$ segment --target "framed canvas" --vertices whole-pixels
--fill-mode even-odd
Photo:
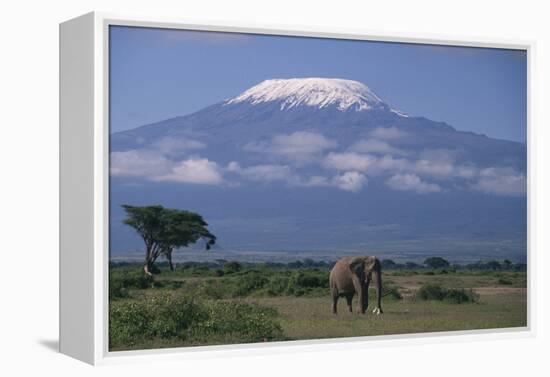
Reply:
[[[268,25],[204,24],[173,20],[91,13],[60,24],[60,351],[91,364],[148,358],[290,351],[372,345],[387,342],[418,342],[461,337],[524,336],[532,332],[529,233],[529,90],[532,43],[511,41],[435,39],[417,35],[385,35],[352,30],[293,29]]]

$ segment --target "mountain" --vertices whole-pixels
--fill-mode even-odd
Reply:
[[[408,115],[386,103],[363,83],[350,80],[318,78],[266,80],[236,96],[191,114],[169,119],[111,135],[111,235],[113,252],[124,252],[140,246],[130,230],[119,224],[122,217],[120,204],[129,202],[139,204],[160,203],[175,207],[196,210],[205,216],[225,249],[254,250],[311,250],[328,249],[402,253],[454,253],[458,256],[498,255],[524,256],[526,227],[526,148],[524,144],[457,130],[445,123]]]

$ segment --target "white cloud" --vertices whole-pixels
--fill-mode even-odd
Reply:
[[[395,158],[389,155],[386,155],[381,157],[374,160],[368,173],[377,174],[381,174],[387,172],[401,172],[410,171],[414,170],[414,163],[409,160],[402,158]]]
[[[367,184],[367,180],[366,176],[356,171],[350,171],[340,175],[335,176],[332,180],[333,185],[343,190],[354,192],[360,191],[363,187],[363,186]]]
[[[426,150],[422,152],[419,158],[416,162],[415,171],[418,174],[431,176],[439,178],[444,178],[456,176],[455,165],[456,152],[443,149],[439,149],[435,150]]]
[[[243,168],[237,162],[233,161],[228,164],[226,171],[241,175],[246,180],[258,182],[270,182],[279,181],[284,182],[290,186],[307,187],[335,187],[347,191],[356,192],[361,190],[363,186],[367,184],[367,179],[365,175],[355,171],[344,172],[343,174],[339,174],[331,178],[318,175],[307,177],[303,177],[299,175],[288,165],[275,165],[271,164],[263,165],[257,165]]]
[[[188,183],[201,184],[216,185],[222,183],[223,179],[218,166],[216,163],[205,158],[192,158],[176,163],[172,168],[170,173],[153,177],[152,180],[159,181],[166,181]]]
[[[400,149],[393,147],[389,144],[387,142],[375,139],[366,139],[358,142],[354,144],[349,149],[356,152],[365,153],[377,153],[384,154],[403,155],[407,153]]]
[[[420,177],[416,175],[412,174],[396,174],[386,181],[386,184],[391,188],[395,190],[402,191],[412,191],[423,194],[424,193],[437,192],[441,191],[441,187],[439,185],[422,181]]]
[[[481,191],[490,194],[505,196],[521,196],[526,194],[526,179],[525,175],[510,168],[487,168],[480,171],[478,181],[474,183],[471,187],[475,190]]]
[[[326,157],[323,162],[324,167],[340,171],[356,171],[365,172],[375,163],[376,159],[375,157],[368,155],[360,154],[352,152],[338,153],[330,152]]]
[[[442,161],[438,161],[418,160],[415,165],[415,172],[421,175],[425,175],[438,177],[442,178],[447,177],[451,177],[454,172],[454,165],[450,162]]]
[[[374,129],[374,130],[370,132],[370,136],[376,139],[389,140],[395,139],[399,139],[407,136],[408,134],[406,132],[402,131],[395,127],[379,127]]]
[[[200,158],[196,157],[180,161],[173,161],[166,158],[157,152],[149,150],[132,150],[123,152],[111,152],[111,164],[110,171],[113,176],[140,177],[152,181],[166,181],[201,184],[219,184],[223,182],[223,178],[220,169],[216,163],[205,158]]]
[[[110,173],[114,176],[143,177],[152,176],[160,174],[165,174],[169,172],[171,168],[171,162],[161,155],[152,151],[140,150],[128,150],[130,151],[118,152],[112,152],[110,155]]]
[[[361,190],[368,182],[367,177],[362,173],[354,171],[351,171],[336,175],[334,177],[330,178],[323,176],[312,176],[307,179],[296,182],[297,185],[307,187],[335,187],[346,191],[357,192]]]
[[[301,164],[308,163],[318,158],[323,151],[335,147],[337,143],[318,133],[303,131],[299,131],[289,134],[282,134],[274,136],[269,142],[252,142],[245,145],[245,150],[269,154],[285,158],[290,161],[296,162]]]
[[[231,162],[228,166],[228,171],[234,172],[239,174],[247,180],[264,182],[283,181],[290,182],[295,179],[295,177],[290,167],[286,165],[277,165],[271,164],[259,165],[243,168],[241,168],[239,164],[235,162]]]

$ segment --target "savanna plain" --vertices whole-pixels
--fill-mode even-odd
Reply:
[[[159,264],[152,276],[144,274],[142,265],[125,263],[112,263],[110,267],[109,292],[109,342],[111,351],[206,345],[264,342],[446,331],[525,327],[527,323],[527,275],[524,265],[493,261],[468,265],[450,265],[443,268],[432,268],[423,264],[400,264],[383,259],[382,315],[374,315],[370,309],[366,314],[358,314],[357,296],[353,302],[353,312],[349,312],[345,299],[339,299],[337,315],[332,313],[329,283],[330,263],[305,260],[290,263],[252,264],[222,261],[207,263],[182,263],[172,270],[165,264]],[[371,288],[369,309],[374,308],[375,291]]]

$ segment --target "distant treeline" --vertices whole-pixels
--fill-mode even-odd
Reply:
[[[409,262],[399,263],[389,259],[382,259],[381,262],[383,270],[409,270],[434,269],[454,271],[461,270],[500,271],[502,270],[522,272],[527,270],[527,265],[524,263],[514,263],[507,259],[502,261],[492,260],[463,264],[451,263],[440,257],[429,257],[422,263]],[[221,259],[210,262],[184,262],[176,264],[179,269],[196,268],[206,268],[213,269],[220,268],[238,270],[242,268],[254,268],[261,267],[273,269],[297,269],[308,268],[331,269],[337,261],[316,261],[307,257],[306,259],[286,263],[278,262],[265,262],[257,263],[230,261]],[[110,267],[121,267],[139,265],[141,263],[131,262],[112,262],[110,262]],[[157,266],[161,268],[168,268],[168,262],[158,262]]]

